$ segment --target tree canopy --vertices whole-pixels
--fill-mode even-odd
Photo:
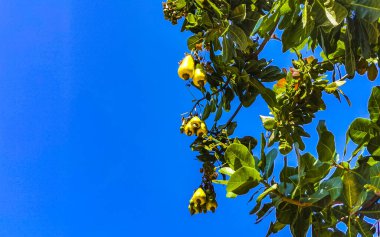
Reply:
[[[369,117],[365,118],[355,118],[346,132],[346,145],[351,142],[357,146],[347,160],[340,159],[336,149],[334,134],[327,129],[328,121],[318,121],[317,157],[311,154],[302,140],[310,136],[303,126],[312,122],[318,112],[327,108],[322,95],[327,94],[351,103],[340,87],[359,75],[365,75],[373,82],[378,77],[378,63],[380,52],[380,1],[376,0],[169,0],[163,4],[164,17],[173,24],[182,23],[181,31],[191,32],[191,36],[187,39],[188,53],[179,66],[178,73],[180,77],[202,93],[202,98],[192,101],[193,105],[183,118],[181,132],[196,137],[191,146],[202,166],[203,179],[190,200],[189,211],[193,214],[217,210],[216,194],[213,188],[215,184],[225,185],[228,199],[256,190],[251,199],[255,206],[249,213],[256,215],[258,222],[274,211],[275,218],[268,228],[268,236],[289,226],[293,236],[305,236],[310,233],[314,236],[373,236],[380,216],[380,98],[380,86],[374,86],[367,104]],[[238,123],[235,119],[241,108],[253,106],[258,96],[262,97],[271,112],[260,117],[267,134],[248,134],[242,138],[233,135]],[[291,51],[294,56],[287,69],[273,65],[272,59],[280,56],[273,54],[272,58],[261,57],[261,53],[270,40],[281,41],[283,52]],[[279,174],[274,174],[274,163],[282,156],[285,164]],[[286,157],[293,153],[297,159],[297,166],[288,166]],[[232,110],[232,115],[227,121],[221,119],[223,113]],[[305,50],[311,50],[315,55],[307,57],[302,55]]]

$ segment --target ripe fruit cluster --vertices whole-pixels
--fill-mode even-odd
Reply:
[[[207,213],[207,211],[210,211],[214,213],[218,205],[214,197],[213,192],[212,190],[208,190],[204,191],[202,187],[199,187],[194,193],[191,199],[190,198],[190,203],[188,207],[191,215],[201,213]]]
[[[195,86],[199,88],[204,87],[207,81],[206,78],[206,74],[202,64],[200,63],[195,64],[195,62],[192,55],[188,54],[188,56],[187,54],[183,60],[182,60],[178,69],[178,76],[184,80],[189,80],[187,79],[193,78],[193,82]]]
[[[180,129],[181,133],[184,133],[189,136],[195,135],[199,137],[203,135],[206,135],[208,131],[207,130],[206,124],[197,116],[196,116],[186,119],[183,120],[183,123]]]

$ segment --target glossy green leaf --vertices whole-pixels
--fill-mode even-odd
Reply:
[[[356,66],[355,57],[354,53],[352,49],[352,36],[349,29],[347,29],[346,31],[345,38],[345,42],[344,40],[345,46],[345,67],[348,75],[352,78],[355,74]]]
[[[348,172],[344,174],[343,179],[343,192],[346,203],[348,207],[348,208],[352,209],[358,200],[362,188],[355,174],[351,172]]]
[[[225,159],[231,168],[236,171],[243,166],[245,166],[253,168],[255,167],[255,162],[253,157],[247,147],[241,144],[230,144],[226,150],[225,155]]]
[[[380,163],[376,164],[371,167],[370,168],[370,182],[375,188],[380,189]]]
[[[241,195],[247,193],[249,190],[258,185],[260,180],[261,180],[260,173],[254,168],[243,166],[238,169],[230,178],[227,185],[227,192],[232,192],[236,194]]]
[[[230,40],[225,36],[223,36],[222,43],[223,52],[222,57],[223,62],[229,62],[233,57],[234,53],[234,49],[233,42]]]
[[[308,231],[312,220],[311,211],[310,209],[304,208],[305,209],[300,209],[296,216],[293,216],[294,220],[290,227],[293,236],[300,237],[306,237],[306,235]]]
[[[380,135],[378,136],[376,136],[369,140],[368,145],[367,143],[367,148],[371,155],[376,156],[380,156]]]
[[[245,50],[247,48],[248,44],[248,38],[244,31],[239,27],[233,24],[229,26],[228,35],[238,46],[241,50]]]
[[[259,92],[269,107],[274,108],[278,106],[275,93],[271,90],[265,87],[264,86],[262,83],[255,78],[251,78],[253,79],[249,81]]]
[[[276,223],[271,222],[269,227],[268,230],[266,237],[269,237],[272,233],[276,233],[281,230],[286,226],[285,224],[278,222],[274,222]]]
[[[331,162],[334,160],[336,152],[334,135],[329,131],[327,129],[324,121],[320,121],[317,128],[319,135],[319,139],[317,147],[318,157],[319,160],[323,162]]]
[[[239,5],[232,10],[234,11],[232,11],[230,19],[234,21],[239,21],[237,22],[243,21],[246,17],[246,4],[241,4]]]
[[[196,45],[197,44],[202,42],[203,38],[197,34],[194,35],[188,38],[187,43],[188,48],[190,51],[195,49]]]
[[[353,223],[358,232],[360,233],[362,237],[373,237],[375,232],[375,228],[373,228],[373,225],[360,218],[357,218]]]
[[[294,222],[295,218],[297,215],[298,207],[292,204],[286,203],[287,202],[282,202],[278,207],[276,210],[276,216],[278,221],[284,224],[290,224]]]
[[[264,178],[267,179],[272,175],[273,170],[274,166],[274,162],[278,154],[277,149],[273,149],[267,154],[266,155],[266,162],[264,170]]]
[[[362,210],[361,209],[360,214],[363,214],[368,217],[372,219],[378,220],[379,218],[380,220],[380,203],[374,203],[374,204],[367,208],[368,209]]]
[[[207,2],[218,16],[218,17],[222,17],[223,16],[223,12],[214,4],[212,0],[206,0]]]
[[[370,116],[371,121],[375,123],[379,120],[380,120],[380,86],[375,86],[377,87],[373,87],[372,91],[368,104],[368,109]]]
[[[316,1],[320,4],[324,4],[323,9],[324,7],[325,13],[328,19],[333,26],[338,26],[347,16],[348,12],[346,8],[337,2],[335,1],[326,1],[318,0]]]
[[[359,17],[366,19],[371,22],[378,20],[380,17],[380,1],[376,0],[353,0],[351,3],[352,8],[353,8],[358,16]]]
[[[349,128],[347,133],[349,137],[354,143],[359,144],[368,139],[369,139],[370,136],[371,122],[369,119],[361,118],[356,118],[351,124]]]
[[[260,115],[260,118],[262,122],[265,129],[269,131],[271,131],[275,126],[276,125],[276,121],[275,121],[274,117],[268,116],[264,116]]]
[[[230,176],[235,172],[234,170],[229,167],[221,167],[223,168],[219,169],[219,173],[224,174]]]

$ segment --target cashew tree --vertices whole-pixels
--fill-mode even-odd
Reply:
[[[225,185],[227,199],[250,193],[252,208],[249,213],[255,215],[258,222],[272,213],[267,236],[280,231],[288,225],[293,236],[374,236],[380,215],[380,86],[374,86],[367,104],[369,117],[354,119],[346,132],[346,144],[355,144],[353,151],[338,154],[334,135],[327,127],[329,121],[319,121],[316,129],[318,133],[315,143],[317,154],[313,155],[302,139],[310,136],[303,126],[312,122],[319,111],[328,109],[322,95],[327,94],[350,103],[341,86],[358,76],[366,74],[369,80],[375,81],[378,75],[378,63],[380,52],[380,0],[169,0],[163,3],[164,17],[173,24],[180,24],[182,32],[186,31],[192,33],[187,40],[188,49],[178,68],[178,76],[185,81],[186,85],[198,91],[200,97],[189,103],[190,110],[183,116],[180,131],[186,135],[195,137],[190,147],[201,164],[202,179],[191,197],[188,207],[191,215],[217,211],[217,203],[214,185]],[[238,124],[235,118],[242,108],[253,107],[258,97],[262,98],[269,110],[260,115],[265,134],[247,134],[242,137],[235,136],[234,131]],[[273,52],[270,59],[262,56],[262,52],[271,40],[281,42],[282,52]],[[281,68],[275,65],[283,51],[294,55],[287,68]],[[274,165],[279,158],[284,162],[279,172],[275,172]],[[296,166],[290,166],[286,160],[291,157],[297,160]],[[313,52],[315,56],[303,57],[305,50]],[[228,117],[222,116],[225,112],[230,112]]]

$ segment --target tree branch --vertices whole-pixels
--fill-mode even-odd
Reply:
[[[225,125],[224,128],[228,127],[228,126],[236,116],[242,107],[242,103],[241,102],[233,114],[229,119]]]
[[[256,52],[256,55],[259,55],[264,48],[265,46],[269,41],[271,39],[274,32],[277,27],[277,25],[279,21],[278,19],[277,22],[276,22],[274,27],[273,28],[269,33],[269,34],[263,41]]]
[[[231,77],[229,77],[223,86],[219,89],[211,94],[210,96],[212,96],[218,93],[226,88],[229,84],[230,83]],[[191,114],[193,112],[197,105],[199,105],[200,102],[207,98],[205,95],[204,97],[203,97],[200,99],[196,101],[196,102],[190,111]]]
[[[273,190],[273,192],[272,193],[276,195],[282,200],[285,202],[301,207],[305,207],[316,206],[312,203],[306,202],[301,202],[297,200],[286,197],[286,196],[277,190]],[[267,187],[265,188],[269,188],[270,186],[267,182],[263,181],[260,181]]]

